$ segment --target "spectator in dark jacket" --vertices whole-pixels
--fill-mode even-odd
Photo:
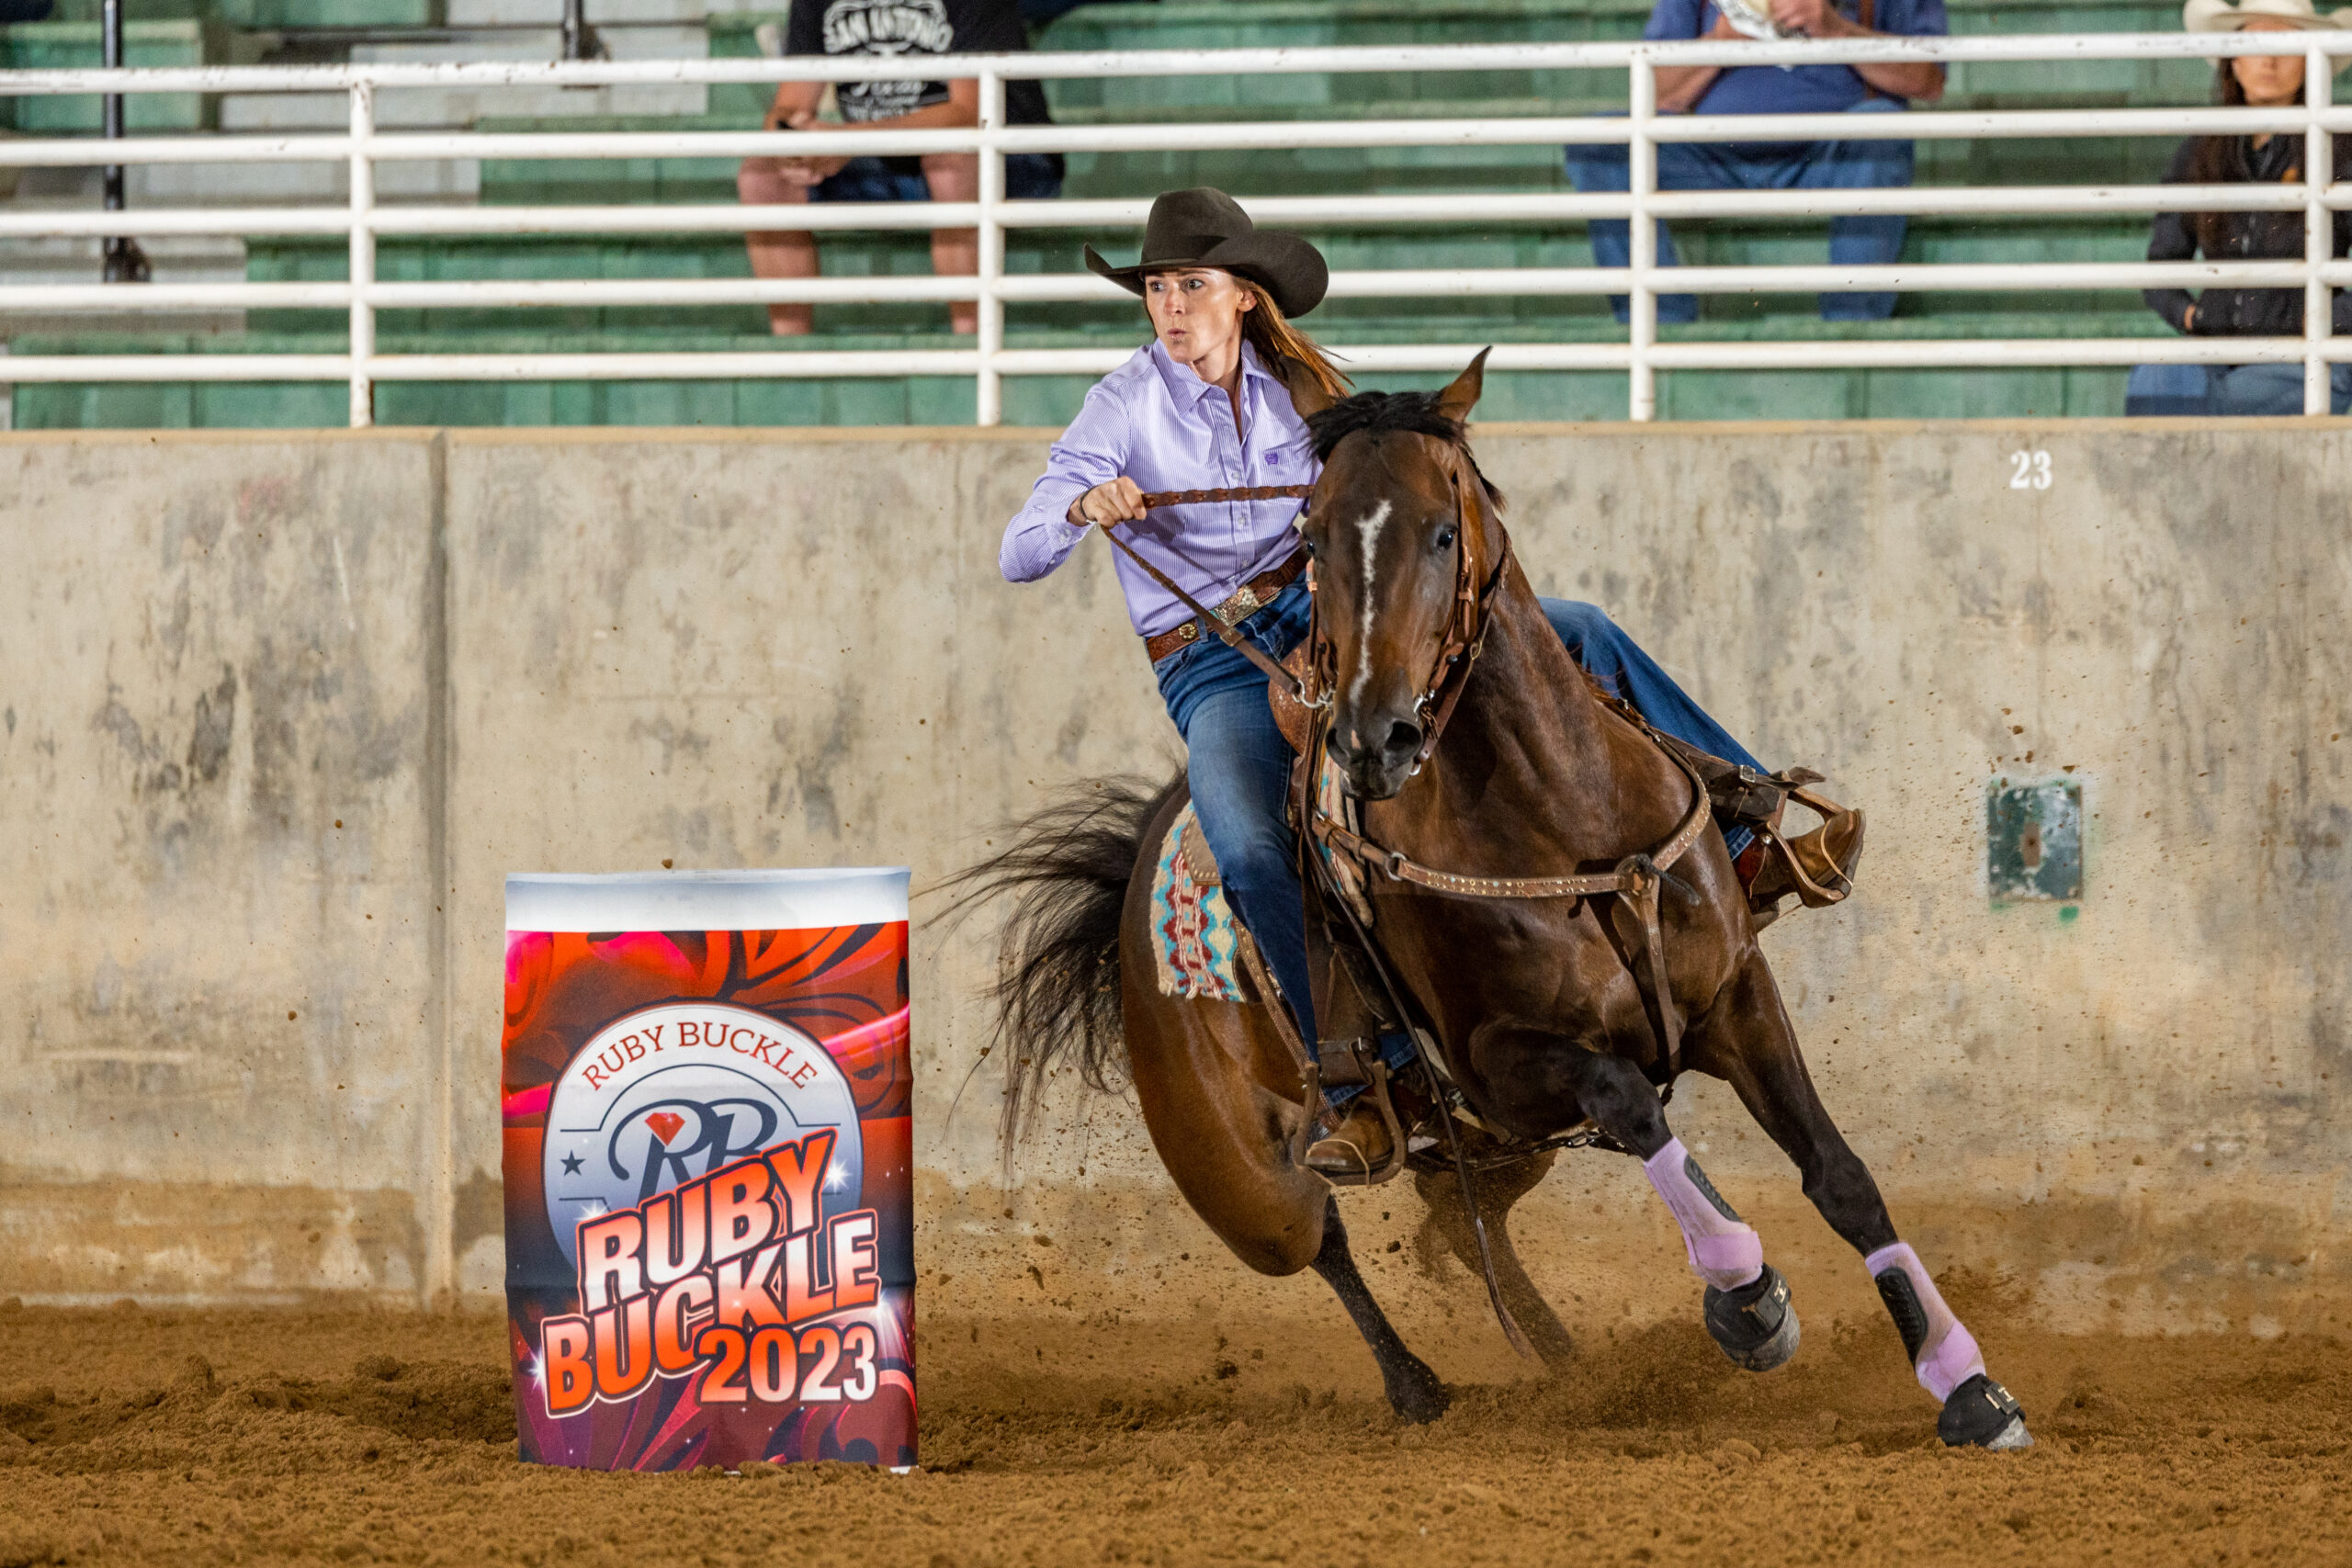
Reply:
[[[2127,392],[2128,413],[2296,414],[2303,412],[2303,367],[2298,362],[2238,366],[2145,366],[2135,367]],[[2301,260],[2305,254],[2305,213],[2295,210],[2157,214],[2147,253],[2150,261]],[[2304,289],[2294,288],[2211,287],[2195,296],[2181,288],[2149,289],[2144,299],[2175,330],[2188,335],[2301,337],[2304,329]],[[2299,131],[2274,135],[2192,137],[2178,148],[2164,178],[2170,184],[2301,183],[2306,140]],[[2276,107],[2302,103],[2305,61],[2301,55],[2243,56],[2217,62],[2216,102],[2232,107]],[[2310,0],[2188,0],[2184,17],[2190,30],[2293,30],[2338,25],[2314,12]],[[2352,366],[2332,367],[2332,408],[2338,414],[2352,407]],[[2352,254],[2352,213],[2334,213],[2333,254]],[[2333,295],[2334,333],[2352,333],[2352,296]],[[2335,142],[2335,179],[2352,178],[2352,139],[2338,137]]]

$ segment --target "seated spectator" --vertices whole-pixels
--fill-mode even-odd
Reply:
[[[1025,50],[1026,42],[1015,0],[801,0],[792,7],[784,41],[786,55],[985,53]],[[977,200],[979,164],[976,154],[939,153],[900,157],[753,157],[742,163],[738,192],[745,203]],[[978,81],[878,80],[839,84],[837,99],[843,130],[910,130],[978,125]],[[760,277],[807,277],[818,275],[817,247],[808,231],[751,232],[746,240],[753,273]],[[1012,200],[1057,197],[1064,172],[1060,154],[1008,154],[1005,196]],[[811,82],[781,83],[763,126],[798,130],[817,126],[823,85]],[[933,266],[936,276],[971,275],[978,269],[978,231],[961,228],[933,232]],[[1006,119],[1011,126],[1051,124],[1041,85],[1027,80],[1006,83]],[[777,334],[807,333],[811,329],[811,308],[804,303],[769,306],[771,328]],[[950,305],[953,331],[967,334],[977,331],[977,304],[961,300]]]
[[[1856,65],[1677,67],[1657,69],[1657,107],[1662,113],[1768,114],[1901,111],[1912,101],[1933,102],[1943,91],[1943,68],[1931,62]],[[1914,148],[1909,141],[1855,140],[1815,142],[1659,143],[1657,185],[1664,190],[1907,187],[1913,181]],[[1883,36],[1943,36],[1948,30],[1943,0],[1730,0],[1744,14],[1769,8],[1773,28],[1783,35],[1834,39]],[[1830,221],[1830,261],[1835,265],[1892,265],[1899,258],[1907,220],[1893,216],[1838,216]],[[1712,0],[1657,0],[1644,35],[1648,40],[1749,37]],[[1623,191],[1630,187],[1626,145],[1569,146],[1566,171],[1579,191]],[[1824,294],[1819,308],[1826,320],[1883,320],[1893,313],[1897,297],[1892,292]],[[1595,220],[1589,228],[1597,265],[1617,268],[1628,265],[1631,237],[1626,220]],[[1698,317],[1694,295],[1660,295],[1657,307],[1660,321],[1687,322]],[[1662,266],[1679,265],[1671,237],[1660,222],[1657,255]],[[1620,321],[1628,318],[1623,296],[1611,299]]]
[[[2303,366],[2298,362],[2233,366],[2155,365],[2136,367],[2127,385],[2126,413],[2242,415],[2303,413]],[[2305,255],[2305,216],[2296,211],[2157,214],[2146,256],[2151,261],[2278,259],[2301,261]],[[2303,332],[2304,289],[2294,288],[2209,288],[2194,298],[2184,288],[2150,288],[2143,298],[2175,330],[2189,335],[2300,337]],[[2250,182],[2301,183],[2306,138],[2297,131],[2251,136],[2208,136],[2188,139],[2177,151],[2164,181],[2197,185]],[[2230,107],[2276,107],[2303,102],[2304,57],[2251,55],[2217,62],[2215,101]],[[2188,30],[2295,30],[2340,25],[2314,12],[2311,0],[2189,0],[2183,14]],[[2333,412],[2352,411],[2352,366],[2331,367]],[[2352,213],[2334,213],[2334,255],[2344,257],[2352,243]],[[2352,333],[2352,299],[2339,290],[2333,297],[2333,332]],[[2352,137],[2335,139],[2335,180],[2352,177]]]

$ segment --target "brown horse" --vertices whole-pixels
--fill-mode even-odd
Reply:
[[[1974,1340],[1949,1310],[1815,1093],[1719,831],[1711,824],[1672,867],[1658,910],[1668,995],[1657,996],[1640,927],[1623,895],[1498,897],[1473,885],[1490,876],[1567,878],[1609,871],[1665,844],[1695,812],[1695,778],[1582,678],[1510,554],[1496,494],[1478,474],[1462,434],[1482,383],[1483,355],[1442,394],[1374,394],[1305,407],[1324,468],[1300,527],[1314,561],[1313,665],[1323,672],[1319,738],[1359,815],[1361,879],[1374,949],[1455,1091],[1484,1172],[1467,1200],[1453,1164],[1417,1156],[1416,1180],[1436,1229],[1475,1272],[1481,1267],[1473,1213],[1491,1236],[1500,1297],[1549,1365],[1566,1359],[1569,1337],[1512,1255],[1503,1218],[1555,1157],[1539,1145],[1580,1128],[1635,1155],[1684,1232],[1710,1332],[1736,1363],[1767,1371],[1794,1354],[1799,1329],[1785,1281],[1668,1127],[1661,1095],[1679,1068],[1723,1078],[1801,1171],[1804,1193],[1866,1261],[1951,1443],[2014,1449],[2030,1441],[2015,1401],[1985,1374]],[[1405,1419],[1434,1419],[1448,1403],[1442,1384],[1391,1327],[1354,1267],[1331,1187],[1293,1161],[1302,1107],[1296,1060],[1261,1005],[1166,998],[1157,988],[1148,900],[1159,845],[1185,798],[1181,780],[1155,795],[1106,781],[1030,820],[1009,852],[964,874],[967,897],[1017,893],[999,998],[1012,1139],[1046,1070],[1074,1050],[1090,1083],[1131,1080],[1154,1144],[1187,1202],[1248,1266],[1274,1276],[1313,1267],[1336,1292],[1376,1357],[1391,1404]],[[1387,862],[1456,874],[1470,896],[1446,893],[1380,870]],[[1434,1077],[1424,1129],[1445,1126]]]

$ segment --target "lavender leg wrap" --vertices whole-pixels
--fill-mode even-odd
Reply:
[[[1690,1265],[1708,1283],[1720,1290],[1731,1290],[1755,1281],[1762,1273],[1763,1257],[1759,1237],[1714,1190],[1678,1137],[1643,1163],[1651,1182],[1681,1227]]]
[[[1949,1400],[1954,1389],[1985,1371],[1980,1349],[1970,1332],[1951,1311],[1911,1246],[1899,1241],[1868,1255],[1864,1261],[1911,1355],[1918,1382],[1940,1403]]]

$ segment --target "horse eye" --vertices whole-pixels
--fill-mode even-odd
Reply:
[[[1437,532],[1434,542],[1437,548],[1445,549],[1452,547],[1457,536],[1454,529],[1451,527],[1443,527]]]

